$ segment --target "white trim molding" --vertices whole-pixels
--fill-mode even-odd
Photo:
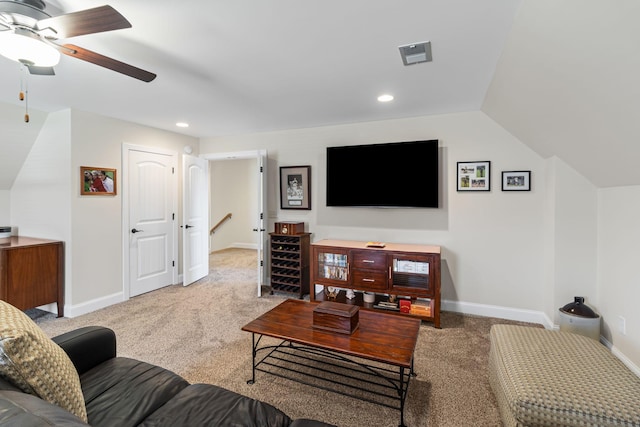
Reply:
[[[600,339],[601,343],[610,349],[613,355],[614,355],[626,366],[640,378],[640,368],[636,365],[621,352],[613,344],[603,337],[601,335]]]
[[[517,321],[535,323],[543,325],[547,329],[555,329],[556,327],[548,316],[543,312],[538,311],[498,306],[447,300],[441,300],[441,311],[450,311],[465,314],[475,315],[487,317],[493,317]]]
[[[113,305],[123,302],[127,299],[122,291],[117,293],[75,305],[65,304],[64,311],[65,309],[65,317],[74,318]]]

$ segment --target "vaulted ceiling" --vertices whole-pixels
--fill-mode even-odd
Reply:
[[[53,76],[28,76],[30,108],[36,113],[32,124],[22,123],[23,104],[17,98],[22,76],[19,65],[0,56],[0,123],[0,189],[10,188],[13,179],[6,166],[15,144],[30,144],[41,113],[74,108],[199,137],[299,128],[457,112],[481,110],[545,158],[557,155],[599,186],[640,184],[633,162],[640,157],[639,128],[640,25],[640,3],[635,0],[403,0],[393,1],[349,0],[299,1],[295,0],[225,1],[112,0],[108,2],[131,22],[133,28],[75,37],[67,41],[158,74],[154,81],[146,83],[64,55]],[[423,41],[432,42],[433,62],[404,67],[397,46]],[[104,5],[96,0],[51,0],[45,10],[52,16]],[[384,105],[375,101],[381,93],[393,93],[395,100]],[[187,130],[174,127],[177,121],[189,122]]]

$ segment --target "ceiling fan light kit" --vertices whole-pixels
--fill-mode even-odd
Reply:
[[[58,64],[60,53],[101,66],[146,82],[152,81],[157,75],[125,63],[73,45],[63,45],[58,43],[58,39],[64,39],[78,36],[123,29],[132,27],[130,22],[114,9],[107,5],[56,16],[51,16],[45,12],[45,3],[40,0],[0,0],[0,54],[27,67],[32,74],[53,75],[52,71],[45,68]],[[36,67],[46,67],[41,70]]]
[[[58,64],[60,59],[60,52],[53,46],[44,41],[35,33],[27,29],[21,28],[17,28],[13,31],[7,31],[0,33],[0,55],[17,62],[20,62],[28,66],[52,67]]]
[[[78,36],[123,29],[132,27],[130,22],[114,9],[107,5],[56,16],[51,16],[45,12],[45,3],[41,0],[0,0],[0,55],[21,64],[21,70],[30,74],[48,76],[55,75],[52,67],[59,63],[61,53],[120,73],[147,82],[154,80],[155,74],[103,55],[71,44],[58,44],[56,40]],[[25,76],[21,83],[19,99],[25,102],[25,112],[24,121],[29,123],[28,104],[28,92]]]

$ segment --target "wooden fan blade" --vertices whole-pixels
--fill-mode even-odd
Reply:
[[[85,10],[48,18],[38,21],[36,27],[38,31],[49,29],[55,32],[57,38],[65,38],[127,28],[132,28],[130,22],[114,9],[110,6],[106,5],[99,7]]]
[[[156,74],[149,72],[133,66],[105,56],[89,50],[70,44],[65,44],[60,51],[65,54],[112,70],[129,76],[146,82],[149,82],[155,79]]]

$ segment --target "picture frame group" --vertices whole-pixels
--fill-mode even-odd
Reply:
[[[88,196],[112,196],[117,194],[117,169],[101,167],[80,166],[80,194]]]
[[[470,162],[457,162],[457,191],[490,191],[491,161],[472,161]]]
[[[280,205],[281,209],[311,210],[311,166],[284,166],[280,168]]]

